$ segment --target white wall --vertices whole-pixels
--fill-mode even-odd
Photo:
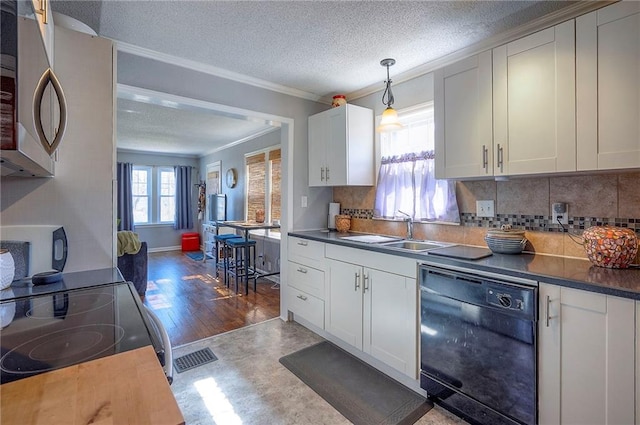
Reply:
[[[68,126],[63,140],[58,150],[59,158],[53,178],[1,178],[1,225],[63,225],[70,244],[65,272],[111,267],[115,264],[113,194],[114,166],[115,160],[113,104],[113,59],[112,42],[61,28],[56,27],[56,38],[55,69],[67,99]]]
[[[181,234],[187,232],[198,232],[198,227],[197,214],[198,188],[193,185],[192,192],[192,200],[194,229],[175,230],[171,224],[157,224],[136,226],[135,231],[138,235],[141,241],[146,241],[149,252],[175,249],[181,246]],[[196,184],[202,179],[199,174],[198,161],[197,157],[190,157],[163,155],[118,151],[117,154],[117,162],[129,162],[135,165],[158,166],[171,166],[182,165],[194,167],[194,172],[192,176],[192,183]]]

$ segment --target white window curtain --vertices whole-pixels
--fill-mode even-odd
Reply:
[[[395,218],[400,216],[399,211],[410,214],[415,221],[437,221],[459,223],[460,219],[455,192],[455,182],[436,179],[434,172],[434,159],[433,110],[432,105],[426,105],[406,113],[399,112],[399,117],[404,126],[402,130],[392,133],[382,133],[380,137],[381,163],[376,191],[374,216],[385,218]]]

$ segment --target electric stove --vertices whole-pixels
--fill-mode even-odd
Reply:
[[[153,344],[162,365],[164,361],[164,344],[155,324],[151,323],[148,315],[131,286],[126,281],[104,285],[73,289],[0,301],[1,324],[0,379],[2,384],[46,372]]]

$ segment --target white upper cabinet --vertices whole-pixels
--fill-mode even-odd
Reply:
[[[576,171],[575,72],[575,58],[574,21],[569,21],[493,49],[493,104],[495,164],[494,175],[517,175]]]
[[[473,56],[434,72],[435,114],[435,122],[436,178],[454,178],[487,177],[493,174],[492,90],[492,55],[490,50]]]
[[[436,162],[436,177],[458,179],[513,175],[526,175],[576,171],[575,68],[575,21],[569,21],[468,58],[436,71],[434,75]]]
[[[578,170],[598,170],[634,168],[640,167],[640,2],[630,1],[617,3],[580,17],[576,21],[576,44],[577,48],[576,61],[577,83],[577,135],[578,141],[577,164]]]
[[[309,161],[309,186],[345,186],[350,185],[369,186],[374,184],[374,157],[373,114],[372,110],[354,105],[349,104],[331,109],[309,117],[308,123]]]

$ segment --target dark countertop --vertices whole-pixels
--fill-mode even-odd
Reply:
[[[4,290],[0,291],[0,301],[35,295],[41,295],[65,290],[82,288],[117,282],[121,282],[125,280],[117,268],[102,269],[67,273],[63,273],[62,280],[54,283],[34,286],[29,278],[24,279],[12,282],[11,286]]]
[[[477,260],[464,260],[431,255],[426,252],[414,252],[386,247],[383,245],[357,242],[340,239],[345,236],[361,235],[363,233],[342,233],[315,230],[311,231],[291,231],[288,235],[302,238],[389,254],[412,258],[434,264],[454,266],[527,279],[594,292],[640,300],[640,269],[636,268],[622,269],[608,269],[595,266],[587,260],[556,256],[525,253],[517,255],[497,254]]]

